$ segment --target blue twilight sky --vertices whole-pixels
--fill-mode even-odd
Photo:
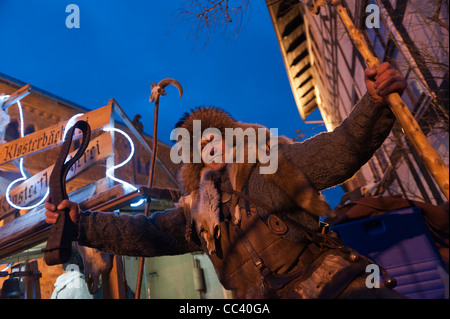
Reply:
[[[171,145],[170,132],[183,113],[198,105],[213,105],[223,108],[239,121],[259,123],[271,128],[278,128],[279,135],[294,137],[298,128],[309,137],[325,130],[324,126],[304,124],[299,115],[290,87],[273,27],[264,0],[252,1],[252,6],[244,18],[240,34],[236,38],[220,30],[212,34],[206,46],[203,41],[196,42],[189,22],[175,22],[179,10],[183,5],[185,0],[156,1],[130,0],[0,0],[0,72],[90,109],[95,109],[107,104],[108,100],[114,97],[131,120],[137,114],[141,114],[145,132],[151,135],[153,126],[153,104],[149,103],[150,84],[170,77],[179,81],[184,89],[184,96],[179,100],[177,90],[173,86],[167,89],[168,96],[161,98],[160,106],[158,136],[160,140]],[[66,7],[72,3],[78,5],[80,10],[80,29],[70,29],[66,27]],[[336,205],[343,194],[341,187],[336,187],[323,193],[332,206]],[[310,119],[321,119],[317,110]]]

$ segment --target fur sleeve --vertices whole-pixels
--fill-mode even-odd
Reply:
[[[372,157],[374,153],[382,144],[389,134],[395,121],[395,117],[388,107],[376,105],[366,93],[347,118],[332,132],[321,133],[303,142],[286,145],[280,145],[280,149],[300,168],[317,190],[322,190],[342,183],[350,178]]]
[[[96,212],[83,212],[80,219],[78,240],[79,244],[99,249],[99,250],[120,255],[154,257],[152,256],[175,255],[200,250],[201,248],[191,243],[187,242],[185,238],[186,226],[185,214],[181,208],[176,208],[160,212],[153,213],[150,217],[146,217],[142,214],[136,215]]]

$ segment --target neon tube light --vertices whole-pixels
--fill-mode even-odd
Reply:
[[[19,169],[22,176],[22,177],[19,178],[10,183],[7,188],[6,191],[5,197],[9,205],[15,208],[15,209],[24,210],[29,210],[34,208],[40,205],[45,201],[49,194],[49,189],[47,189],[47,191],[43,198],[37,203],[35,205],[29,206],[19,206],[14,204],[10,198],[10,194],[9,193],[13,185],[17,184],[19,182],[27,180],[26,173],[25,175],[23,164],[23,157],[21,157],[19,163]],[[24,124],[22,106],[19,100],[17,103],[19,112],[20,126],[20,137],[23,138],[24,136]],[[4,98],[8,98],[11,96],[7,95],[9,96],[3,96]]]
[[[133,142],[131,138],[123,131],[119,129],[109,127],[104,129],[104,131],[113,131],[117,132],[121,134],[127,139],[130,144],[131,150],[130,154],[125,161],[117,165],[111,167],[106,170],[106,176],[117,182],[122,184],[125,188],[129,188],[133,191],[137,190],[137,188],[129,183],[122,180],[113,176],[114,170],[123,166],[130,161],[133,156],[135,152],[135,147]],[[23,165],[23,156],[19,163],[19,169],[22,176],[9,184],[6,190],[5,198],[10,206],[16,209],[21,210],[30,210],[42,204],[47,198],[49,194],[49,187],[46,192],[46,193],[42,199],[37,203],[33,205],[29,206],[19,206],[13,203],[10,197],[10,192],[13,186],[18,183],[27,180]],[[62,140],[65,140],[66,135],[70,128],[76,123],[76,118],[85,114],[81,113],[75,115],[70,118],[66,125],[63,136]],[[23,138],[24,136],[24,124],[22,106],[19,100],[16,102],[19,110],[20,124],[20,137]],[[135,207],[139,206],[146,200],[142,199],[137,202],[129,205]],[[4,95],[0,97],[0,98],[6,100],[11,96],[9,95]]]
[[[117,132],[123,135],[128,141],[130,145],[131,149],[129,156],[122,162],[119,164],[111,167],[106,170],[106,175],[111,179],[117,182],[122,184],[124,187],[129,188],[133,191],[137,190],[137,188],[129,183],[117,178],[112,175],[111,171],[114,172],[114,170],[123,166],[129,162],[133,156],[135,152],[135,149],[134,144],[132,140],[127,133],[119,129],[111,127],[109,127],[102,129],[107,132],[112,131]],[[142,199],[137,202],[130,204],[131,207],[136,207],[141,205],[144,201],[144,199]]]

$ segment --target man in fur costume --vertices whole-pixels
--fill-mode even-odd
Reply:
[[[320,228],[319,216],[329,214],[331,210],[318,191],[343,183],[353,176],[370,158],[388,136],[395,119],[385,100],[387,93],[404,91],[406,83],[402,75],[385,62],[377,69],[366,69],[367,92],[342,124],[332,132],[320,134],[301,143],[294,143],[282,138],[278,142],[278,170],[273,174],[261,174],[259,168],[265,165],[257,159],[255,163],[227,163],[222,159],[184,163],[178,176],[184,193],[176,208],[155,213],[150,216],[80,211],[77,203],[63,201],[58,208],[69,208],[75,234],[74,239],[80,244],[115,254],[148,257],[203,251],[208,254],[224,287],[235,291],[238,298],[396,298],[401,296],[381,283],[381,288],[367,289],[365,282],[368,275],[365,270],[370,261],[346,247],[332,235]],[[176,126],[193,134],[193,120],[201,120],[201,131],[214,127],[223,133],[226,128],[263,128],[258,125],[238,122],[223,110],[203,107],[185,115]],[[47,203],[47,223],[55,223],[58,217],[54,205]],[[207,139],[201,141],[201,147],[207,145]],[[270,134],[262,129],[257,134]]]

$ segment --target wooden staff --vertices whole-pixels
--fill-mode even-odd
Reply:
[[[405,103],[402,100],[398,93],[392,93],[387,96],[387,100],[391,109],[402,127],[406,135],[418,153],[424,164],[437,183],[448,200],[449,198],[449,171],[439,154],[431,145]],[[355,45],[362,55],[368,66],[377,69],[380,64],[379,59],[372,54],[366,41],[362,34],[355,26],[348,14],[346,9],[342,5],[341,0],[332,0],[332,5],[335,6],[342,21],[346,27]],[[323,5],[323,1],[318,1],[313,6],[316,10],[318,6]]]
[[[159,109],[159,102],[160,96],[166,96],[165,87],[169,85],[173,85],[177,87],[179,91],[179,97],[182,98],[183,90],[179,82],[173,79],[164,79],[159,82],[157,86],[156,82],[151,84],[152,90],[150,98],[150,102],[155,102],[154,115],[153,140],[152,149],[150,169],[148,183],[148,188],[151,189],[153,185],[155,162],[156,162],[157,144],[158,113]],[[140,294],[142,282],[145,258],[141,256],[139,264],[137,280],[135,294],[135,299],[140,299]],[[147,201],[145,208],[145,216],[148,217],[150,210],[150,200]]]

